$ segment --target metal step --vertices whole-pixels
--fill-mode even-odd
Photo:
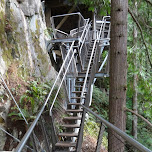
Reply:
[[[86,74],[86,72],[82,71],[82,72],[77,73],[79,74]]]
[[[81,103],[68,103],[68,105],[77,105],[81,106]]]
[[[75,117],[69,116],[71,117],[64,117],[63,120],[81,120],[81,117],[73,116]]]
[[[83,98],[83,99],[87,97],[82,96],[84,97],[71,97],[71,99],[79,99]]]
[[[84,81],[77,81],[74,83],[84,83]]]
[[[72,137],[78,137],[78,133],[70,132],[63,132],[65,133],[61,133],[57,134],[61,137],[61,136]]]
[[[63,126],[61,127],[72,128],[80,128],[80,125],[78,124],[64,124],[60,126]]]
[[[76,86],[78,85],[74,86],[76,88],[83,88],[83,86]]]
[[[55,152],[76,152],[76,150],[55,150]],[[66,147],[65,146],[65,148],[66,148]],[[68,147],[67,146],[67,148],[68,148]]]
[[[71,93],[77,93],[75,94],[80,93],[83,91],[74,91]],[[88,93],[86,92],[85,92],[83,93]]]
[[[83,84],[85,82],[83,81],[77,81],[74,83],[79,83]],[[84,69],[84,71],[85,71],[85,70]],[[88,81],[87,82],[88,84]]]
[[[81,109],[67,109],[66,112],[75,113],[79,113],[84,111]]]
[[[57,147],[76,147],[76,143],[74,142],[69,142],[65,141],[67,142],[61,141],[58,142],[54,145]]]
[[[75,78],[85,78],[85,76],[78,76]]]

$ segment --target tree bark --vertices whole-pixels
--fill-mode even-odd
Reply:
[[[138,105],[137,100],[137,72],[136,74],[137,66],[137,36],[138,32],[136,26],[137,25],[134,25],[133,36],[134,51],[133,55],[134,54],[133,60],[134,68],[135,74],[134,72],[133,79],[133,93],[134,91],[132,104],[133,106],[133,111],[136,113],[138,113],[137,109]],[[135,115],[133,115],[132,128],[132,134],[135,139],[137,139],[137,116]],[[134,2],[134,7],[135,13],[137,16],[137,4],[136,0]]]
[[[111,3],[111,35],[110,56],[110,84],[109,105],[109,121],[117,127],[124,131],[125,131],[126,125],[126,116],[124,110],[125,105],[126,105],[127,75],[127,20],[128,4],[128,0],[112,0]],[[123,139],[114,132],[111,130],[109,130],[108,141],[108,151],[111,152],[123,152],[124,150],[124,143]]]

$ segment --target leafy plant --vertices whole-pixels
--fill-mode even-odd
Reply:
[[[32,81],[27,83],[29,84],[28,89],[20,98],[18,104],[26,119],[29,121],[33,120],[41,107],[45,101],[47,96],[49,93],[52,87],[52,82],[49,82],[41,83],[38,81]],[[23,120],[21,113],[20,114],[16,106],[15,106],[11,108],[11,112],[9,114],[12,120],[16,121],[17,120]],[[52,95],[49,100],[49,104],[51,104],[54,99],[55,95],[57,91],[58,87],[56,86],[53,91],[52,94]],[[58,104],[57,104],[60,99],[63,98],[63,94],[61,89],[56,100],[55,106],[57,109]]]
[[[91,109],[95,112],[107,119],[108,117],[108,103],[109,105],[108,100],[108,94],[107,96],[106,92],[102,92],[100,89],[95,86],[94,85],[93,91],[92,101],[93,100],[92,102]]]
[[[85,121],[84,132],[84,138],[89,135],[90,136],[97,140],[98,138],[99,133],[100,129],[100,125],[102,124],[98,123],[97,122],[96,118],[92,115],[91,114],[87,117],[89,118]],[[102,144],[107,150],[108,147],[108,138],[107,140],[108,135],[106,131],[105,131],[103,135]]]
[[[103,15],[111,14],[110,13],[110,8],[111,2],[108,0],[92,0],[94,1],[90,0],[76,0],[72,1],[74,0],[69,0],[70,3],[71,1],[72,5],[74,1],[75,4],[83,4],[87,6],[88,6],[89,11],[90,11],[94,12],[95,10],[96,9],[98,13],[98,14]]]

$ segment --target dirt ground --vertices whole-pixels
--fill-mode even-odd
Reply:
[[[86,135],[83,142],[82,148],[82,152],[95,152],[96,148],[96,146],[97,140],[93,137],[89,136],[91,135]],[[107,151],[102,145],[101,148],[100,152],[107,152]]]

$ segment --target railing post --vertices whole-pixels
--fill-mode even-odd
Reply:
[[[34,134],[34,132],[32,132],[30,139],[31,139],[33,150],[34,148],[34,152],[38,152],[35,139]]]
[[[84,125],[85,119],[86,111],[84,108],[82,116],[80,130],[79,129],[79,134],[78,138],[79,136],[76,147],[76,152],[80,152],[81,150],[82,145],[83,141],[83,135]]]
[[[55,151],[55,145],[57,142],[57,135],[56,134],[54,125],[53,120],[52,113],[50,113],[50,117],[51,129],[51,133],[52,147],[52,151]]]
[[[100,131],[99,132],[98,139],[97,143],[96,150],[95,152],[100,152],[101,146],[103,135],[105,128],[104,124],[101,122]]]
[[[97,35],[96,34],[96,8],[95,11],[93,13],[93,39],[96,39]]]
[[[50,148],[48,147],[50,147],[49,142],[47,137],[47,133],[46,132],[45,127],[42,116],[40,117],[40,121],[42,132],[44,137],[46,149],[46,152],[50,152]]]

